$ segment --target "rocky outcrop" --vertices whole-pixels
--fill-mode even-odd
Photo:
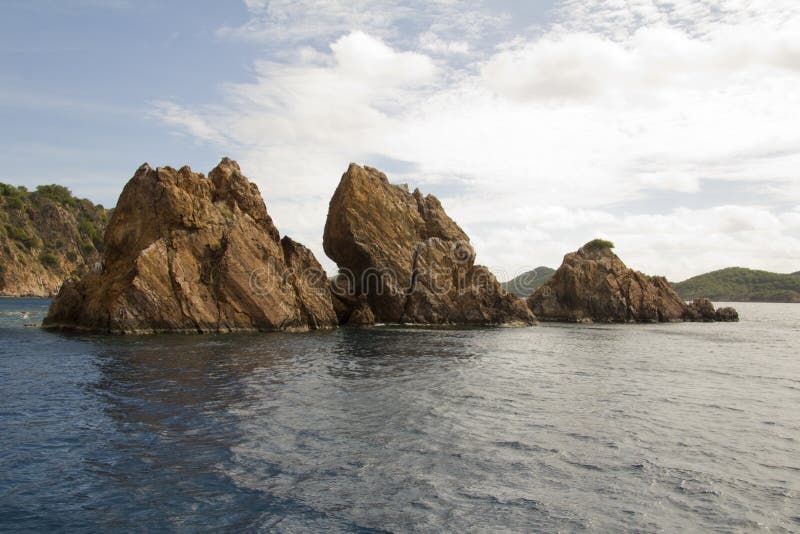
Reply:
[[[670,322],[688,320],[715,320],[716,316],[713,305],[709,302],[697,302],[689,306],[663,277],[651,277],[628,268],[612,251],[612,243],[596,240],[586,244],[576,252],[567,254],[562,264],[551,279],[528,298],[528,305],[540,320],[571,322]]]
[[[686,320],[704,322],[735,322],[739,320],[738,312],[733,307],[723,307],[716,310],[711,300],[704,298],[695,298],[687,304]]]
[[[324,250],[340,267],[340,274],[334,282],[333,291],[340,322],[351,324],[373,322],[432,324],[533,324],[534,318],[522,300],[506,292],[486,268],[475,264],[475,254],[464,231],[446,214],[439,201],[431,195],[425,196],[417,190],[410,194],[407,187],[390,184],[386,175],[375,169],[351,164],[338,186],[330,203],[324,234]]]
[[[739,316],[737,310],[731,307],[723,307],[716,310],[715,316],[715,320],[719,322],[735,322],[739,321]]]
[[[704,322],[713,322],[716,317],[716,311],[714,305],[710,300],[703,298],[698,298],[692,300],[687,307],[686,317],[688,320]]]
[[[73,329],[117,333],[179,332],[290,331],[332,327],[337,324],[325,274],[310,250],[287,238],[281,240],[256,186],[243,176],[236,162],[224,158],[207,179],[185,167],[178,170],[167,167],[155,169],[143,164],[125,187],[107,229],[102,264],[80,279],[67,281],[55,299],[43,324],[44,328]]]
[[[67,188],[57,185],[38,186],[35,191],[0,183],[0,296],[23,296],[46,297],[55,295],[65,280],[71,276],[83,274],[100,259],[102,240],[109,214],[106,209],[87,200],[75,198]]]

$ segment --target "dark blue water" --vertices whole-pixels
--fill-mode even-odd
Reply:
[[[326,333],[219,336],[67,337],[22,326],[42,316],[8,315],[10,311],[44,312],[42,300],[0,300],[0,530],[273,531],[582,531],[800,531],[800,305],[739,304],[742,323],[629,326],[544,325],[526,329],[406,330],[394,328],[346,329]]]

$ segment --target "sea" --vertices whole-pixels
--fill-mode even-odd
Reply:
[[[42,321],[48,300],[2,299],[0,303],[0,531],[20,532],[268,532],[788,532],[800,529],[800,304],[738,304],[740,323],[615,325],[542,324],[531,328],[409,328],[385,326],[295,334],[100,336],[58,334],[25,325]]]

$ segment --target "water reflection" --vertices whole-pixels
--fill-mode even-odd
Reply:
[[[342,329],[330,348],[334,356],[328,365],[328,371],[333,377],[345,379],[384,378],[395,378],[449,368],[455,365],[460,367],[467,365],[469,360],[481,356],[469,343],[468,330],[377,328]]]
[[[147,338],[116,338],[108,341],[96,360],[100,378],[87,389],[104,401],[104,413],[115,423],[85,456],[86,470],[103,480],[105,513],[114,518],[114,507],[127,510],[126,516],[113,519],[106,526],[135,526],[138,519],[152,528],[210,529],[277,528],[312,528],[319,525],[353,527],[340,520],[327,518],[302,502],[274,495],[259,487],[241,487],[229,475],[235,461],[234,448],[250,439],[241,419],[247,416],[247,407],[262,401],[251,398],[248,382],[259,381],[263,384],[275,386],[290,379],[297,371],[292,367],[297,354],[288,350],[290,343],[282,335],[254,336],[192,338],[184,336],[167,336]],[[269,422],[261,419],[259,424],[268,428]]]

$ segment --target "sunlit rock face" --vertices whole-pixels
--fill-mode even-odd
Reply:
[[[243,176],[237,163],[226,158],[206,177],[186,167],[177,170],[167,167],[153,169],[146,165],[141,166],[124,188],[106,232],[102,268],[77,280],[67,280],[55,299],[43,324],[44,328],[73,329],[115,333],[168,332],[296,331],[333,327],[338,323],[331,300],[326,275],[310,251],[288,238],[281,239],[256,186]]]
[[[628,268],[612,251],[609,243],[596,240],[565,256],[562,264],[550,280],[531,295],[527,301],[530,308],[539,319],[547,321],[582,322],[665,322],[691,320],[686,304],[664,277],[651,277]]]
[[[391,184],[385,174],[373,168],[351,164],[342,177],[330,203],[324,234],[324,251],[340,267],[340,274],[332,284],[336,308],[341,322],[362,324],[372,322],[431,324],[533,324],[534,318],[521,299],[507,293],[486,268],[475,264],[475,254],[464,231],[446,214],[439,201],[432,195],[423,196],[418,189],[411,193],[406,186]]]

